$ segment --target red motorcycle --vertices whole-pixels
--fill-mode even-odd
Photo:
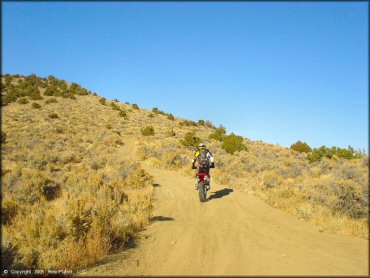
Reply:
[[[198,164],[198,168],[193,165],[192,169],[197,169],[196,177],[197,179],[197,183],[199,195],[200,202],[205,202],[207,198],[207,192],[210,188],[210,168],[214,168],[214,164],[213,163],[210,165],[206,165]]]

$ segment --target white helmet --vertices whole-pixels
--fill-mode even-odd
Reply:
[[[200,143],[198,147],[201,148],[206,148],[206,145],[204,143]]]

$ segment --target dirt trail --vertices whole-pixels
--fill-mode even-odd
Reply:
[[[84,273],[90,275],[256,275],[368,275],[368,240],[353,237],[320,233],[317,227],[271,207],[253,195],[236,191],[213,184],[208,202],[200,203],[191,178],[181,176],[178,172],[153,168],[145,163],[143,165],[154,177],[157,184],[155,191],[155,206],[153,223],[141,234],[141,238],[135,248],[109,256],[98,265]]]

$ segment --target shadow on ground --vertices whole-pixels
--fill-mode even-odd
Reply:
[[[232,192],[233,192],[233,189],[225,188],[224,189],[213,192],[212,191],[212,196],[211,194],[208,200],[217,199],[221,198],[228,195]]]
[[[174,221],[174,218],[170,217],[160,216],[155,216],[151,218],[151,220],[152,222],[157,221]]]

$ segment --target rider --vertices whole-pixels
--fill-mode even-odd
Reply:
[[[209,173],[209,169],[212,168],[214,168],[214,159],[210,151],[207,149],[205,144],[204,143],[200,143],[196,152],[193,160],[192,161],[192,168],[195,169],[195,163],[198,159],[198,167],[197,172],[204,171],[207,173]],[[196,182],[195,190],[196,189],[197,191],[198,187],[198,183]],[[199,166],[200,161],[203,166],[201,169]],[[209,185],[207,185],[207,190],[209,189]],[[206,167],[204,167],[205,164]],[[209,164],[210,162],[210,166]]]

